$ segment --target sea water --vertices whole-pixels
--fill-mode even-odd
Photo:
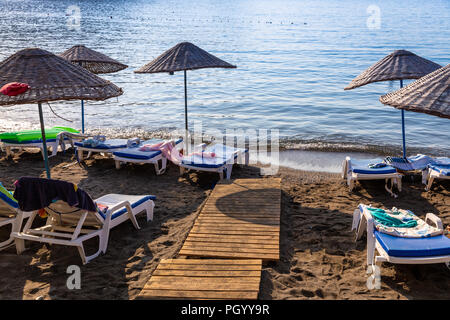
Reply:
[[[349,91],[342,90],[353,78],[394,50],[405,49],[444,66],[450,63],[450,0],[411,1],[319,0],[224,0],[220,1],[204,0],[112,0],[108,1],[34,0],[0,0],[0,61],[23,48],[38,47],[59,54],[76,44],[83,44],[129,66],[124,71],[100,76],[113,82],[125,91],[120,97],[98,102],[85,101],[85,124],[87,132],[102,133],[112,137],[139,136],[143,137],[160,136],[184,128],[184,73],[166,74],[137,74],[133,72],[179,42],[189,41],[237,67],[233,69],[203,69],[187,72],[189,122],[200,121],[204,131],[235,129],[243,130],[262,129],[279,131],[280,147],[284,150],[314,150],[320,159],[330,158],[339,164],[346,153],[396,155],[401,153],[401,115],[399,110],[379,103],[379,96],[398,89],[399,81],[374,83]],[[450,155],[450,120],[424,114],[405,111],[408,154],[422,153],[444,156]],[[40,127],[36,104],[1,107],[0,132]],[[58,102],[50,102],[55,115],[47,104],[43,105],[46,126],[61,125],[81,128],[80,101]],[[292,166],[308,167],[307,162],[295,159],[305,153],[282,152],[284,161]]]

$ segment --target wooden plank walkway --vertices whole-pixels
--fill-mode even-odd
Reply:
[[[250,260],[184,259],[163,259],[160,263],[150,279],[136,299],[231,299],[235,300],[248,299],[256,300],[259,292],[262,265],[262,261],[254,259]]]
[[[279,260],[279,242],[281,194],[280,186],[281,178],[260,179],[237,179],[231,182],[221,182],[216,185],[198,216],[179,254],[181,256],[220,258],[243,259]]]

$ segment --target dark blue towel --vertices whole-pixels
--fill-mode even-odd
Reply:
[[[41,209],[47,207],[53,202],[60,200],[64,201],[71,206],[90,211],[95,212],[97,211],[97,207],[89,195],[85,191],[80,188],[75,188],[74,184],[69,182],[58,180],[30,177],[22,177],[15,182],[14,198],[18,201],[19,207],[22,211],[32,211]]]

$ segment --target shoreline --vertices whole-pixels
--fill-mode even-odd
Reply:
[[[337,173],[303,171],[281,167],[275,177],[282,178],[282,203],[280,241],[280,261],[264,264],[259,299],[450,299],[450,281],[444,265],[401,265],[383,264],[381,290],[369,290],[366,286],[366,244],[364,239],[354,243],[354,233],[350,231],[353,211],[360,202],[386,208],[396,207],[410,209],[422,218],[429,211],[441,217],[445,226],[450,224],[450,190],[448,182],[439,183],[429,192],[425,192],[420,181],[406,182],[398,199],[391,198],[385,191],[382,182],[364,182],[358,185],[353,193],[349,193],[345,183]],[[107,252],[81,268],[82,290],[70,290],[66,288],[66,266],[82,264],[77,251],[73,248],[32,243],[22,255],[17,256],[13,247],[1,252],[0,270],[9,275],[0,279],[0,299],[134,299],[162,259],[175,257],[190,230],[201,207],[218,179],[218,174],[193,172],[180,177],[177,166],[169,163],[166,174],[156,176],[152,165],[128,165],[119,170],[115,169],[113,160],[96,155],[82,166],[77,165],[73,151],[50,158],[53,178],[67,180],[77,184],[95,198],[107,193],[152,194],[157,196],[154,221],[147,223],[142,215],[137,217],[142,230],[136,231],[129,222],[112,229]],[[7,160],[3,157],[0,162],[0,179],[7,188],[11,188],[15,180],[22,175],[45,176],[40,154],[22,152]],[[259,177],[259,166],[234,166],[232,178]],[[88,250],[95,247],[96,243],[88,244]]]

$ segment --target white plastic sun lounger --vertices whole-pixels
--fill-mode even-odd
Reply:
[[[429,164],[427,168],[422,171],[422,181],[426,186],[426,190],[430,190],[433,183],[435,179],[450,179],[450,158],[436,158],[432,164]]]
[[[355,181],[364,180],[373,180],[382,179],[386,181],[385,188],[392,196],[396,197],[392,190],[393,184],[397,185],[398,190],[401,191],[402,186],[401,183],[402,175],[396,171],[396,169],[391,166],[387,165],[383,167],[375,168],[370,168],[368,164],[375,163],[379,163],[383,161],[382,159],[371,159],[357,160],[346,157],[343,164],[342,178],[347,180],[347,184],[349,188],[349,192],[353,190],[355,185]],[[391,180],[391,188],[389,188],[387,184]]]
[[[86,143],[86,141],[78,141],[73,143],[77,149],[77,153],[78,161],[82,161],[87,158],[88,158],[94,153],[99,153],[107,155],[112,155],[115,151],[129,147],[133,145],[138,145],[140,142],[139,138],[135,138],[131,139],[108,139],[95,145],[91,145]],[[87,151],[88,153],[87,157],[84,157],[84,152]]]
[[[157,175],[161,175],[165,172],[167,164],[167,158],[163,156],[162,152],[158,150],[152,151],[142,151],[138,149],[145,145],[152,145],[165,141],[161,139],[151,139],[145,141],[138,145],[123,149],[113,152],[113,156],[116,165],[116,169],[120,169],[121,165],[125,163],[153,164]],[[169,140],[177,149],[181,149],[183,146],[183,142],[182,138],[177,140]]]
[[[9,238],[0,242],[0,251],[14,245],[14,239],[12,235],[13,232],[18,232],[22,226],[23,219],[29,218],[32,214],[32,212],[21,212],[18,206],[17,202],[9,191],[5,189],[3,185],[0,182],[0,228],[11,226],[11,232]]]
[[[375,227],[373,218],[366,205],[360,204],[358,208],[354,212],[352,230],[357,230],[356,240],[360,239],[364,232],[367,231],[367,265],[369,266],[386,262],[397,264],[424,264],[445,263],[448,268],[450,261],[450,239],[443,234],[421,238],[410,238],[398,237],[377,231]],[[427,213],[425,220],[426,223],[440,230],[443,230],[443,224],[439,217],[431,213]],[[376,251],[380,255],[375,255]]]
[[[13,155],[11,151],[13,148],[20,150],[24,148],[37,148],[41,150],[42,156],[44,160],[44,148],[42,139],[34,140],[18,142],[13,142],[5,140],[2,140],[2,149],[6,149],[5,150],[7,156]],[[61,150],[65,150],[67,144],[71,144],[69,139],[61,139],[61,137],[64,132],[58,134],[56,139],[46,139],[47,148],[51,148],[51,154],[47,156],[49,157],[57,156],[58,148],[61,144]]]
[[[155,197],[150,195],[142,196],[114,194],[108,194],[97,199],[93,202],[107,207],[106,213],[99,210],[96,212],[92,212],[69,206],[66,202],[59,200],[46,207],[45,210],[48,215],[46,225],[42,227],[33,229],[31,226],[38,212],[33,213],[25,225],[22,232],[13,232],[12,235],[15,240],[18,254],[22,253],[25,249],[25,240],[53,244],[72,246],[77,247],[83,264],[87,263],[98,256],[102,253],[106,253],[110,229],[130,219],[136,229],[140,229],[135,216],[139,213],[145,210],[147,217],[147,221],[151,221],[153,217],[154,201]],[[83,242],[94,237],[99,237],[99,247],[96,253],[86,257]]]
[[[247,149],[231,147],[226,145],[220,144],[207,145],[203,144],[199,146],[202,148],[202,152],[215,153],[215,157],[203,157],[197,154],[193,155],[184,156],[181,163],[179,164],[180,170],[180,174],[182,174],[186,171],[191,170],[211,172],[218,172],[221,180],[222,180],[225,172],[227,181],[231,178],[232,168],[235,163],[248,165],[249,161],[249,153]]]

